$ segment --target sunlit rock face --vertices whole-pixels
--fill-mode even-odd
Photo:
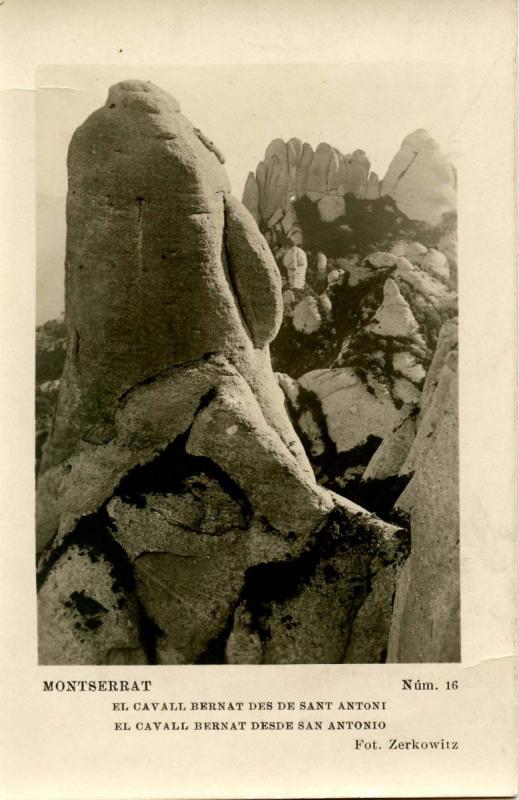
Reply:
[[[441,152],[437,142],[422,128],[405,137],[399,151],[392,161],[381,184],[381,194],[391,196],[403,212],[412,219],[422,220],[432,225],[436,225],[440,223],[444,214],[456,211],[456,172],[447,159]]]
[[[321,219],[325,223],[344,217],[346,209],[345,196],[350,195],[357,199],[373,201],[384,197],[392,199],[400,211],[409,219],[421,221],[433,226],[439,225],[445,215],[456,211],[456,173],[449,161],[441,152],[438,144],[424,129],[418,129],[404,139],[398,152],[392,160],[382,181],[370,169],[370,160],[360,148],[347,155],[324,141],[315,149],[295,137],[286,142],[277,138],[267,147],[264,158],[247,178],[243,195],[243,202],[253,215],[260,226],[276,239],[283,230],[291,239],[291,230],[298,239],[292,243],[300,245],[300,232],[295,225],[290,209],[295,201],[304,197],[315,202]]]

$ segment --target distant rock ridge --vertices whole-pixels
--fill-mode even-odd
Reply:
[[[350,194],[359,199],[374,200],[380,197],[388,196],[394,199],[398,207],[407,217],[434,225],[439,225],[445,214],[456,210],[456,173],[434,139],[424,129],[419,129],[404,138],[400,149],[391,162],[382,182],[376,173],[370,171],[370,162],[364,150],[358,149],[347,155],[324,141],[314,151],[311,145],[295,137],[286,142],[277,138],[267,147],[264,158],[258,165],[255,173],[250,172],[246,181],[242,201],[265,232],[280,225],[294,244],[303,244],[291,207],[293,201],[304,196],[317,203],[322,221],[333,221],[344,214],[345,206],[344,196]]]

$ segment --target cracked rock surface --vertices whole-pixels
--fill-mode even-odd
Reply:
[[[74,134],[68,156],[66,291],[66,358],[52,427],[42,450],[38,482],[39,659],[44,664],[318,663],[384,659],[389,625],[387,606],[393,590],[387,571],[399,569],[407,554],[406,532],[319,485],[287,413],[284,396],[271,367],[269,346],[280,329],[283,313],[281,277],[273,257],[250,212],[231,196],[219,149],[181,114],[179,102],[148,82],[125,81],[111,88],[105,106],[92,114]],[[307,179],[318,197],[333,155],[319,148]],[[350,182],[365,183],[367,166],[361,152],[351,158]],[[378,634],[370,643],[366,619]]]

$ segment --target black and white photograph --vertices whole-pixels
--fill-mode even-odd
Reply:
[[[65,87],[37,98],[38,270],[36,361],[37,526],[39,659],[42,664],[255,664],[450,662],[460,661],[457,378],[457,227],[454,92],[439,94],[430,80],[428,94],[411,104],[406,70],[336,69],[321,64],[310,68],[190,70],[161,68],[159,83],[131,76],[150,72],[144,66],[112,84],[114,68],[41,68],[41,84]],[[302,80],[308,88],[304,98],[295,90]],[[369,159],[373,149],[379,173]]]
[[[0,175],[0,368],[1,529],[0,544],[0,800],[310,800],[314,798],[513,798],[517,791],[517,0],[182,0],[45,0],[0,0]]]

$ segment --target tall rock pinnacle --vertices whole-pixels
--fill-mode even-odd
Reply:
[[[179,104],[163,91],[147,83],[127,81],[112,87],[105,106],[91,115],[73,136],[68,155],[69,176],[66,275],[67,317],[75,381],[80,390],[79,423],[81,438],[100,443],[113,436],[115,402],[125,391],[168,368],[218,351],[233,357],[245,370],[254,346],[262,346],[274,336],[280,323],[279,274],[266,247],[245,254],[237,269],[247,273],[261,270],[254,298],[240,306],[230,287],[228,271],[234,269],[232,259],[222,259],[224,221],[224,197],[230,185],[214,146],[181,114]],[[243,275],[236,275],[233,281],[238,288],[243,281]],[[244,329],[244,316],[253,342]]]
[[[193,663],[211,659],[236,663],[334,662],[344,659],[351,625],[370,590],[370,579],[382,564],[396,564],[403,556],[399,530],[319,486],[286,411],[283,395],[271,367],[269,345],[282,323],[281,281],[277,266],[250,213],[231,195],[221,156],[213,144],[181,114],[178,102],[157,87],[140,81],[124,81],[111,88],[106,105],[92,114],[73,136],[68,159],[66,290],[67,354],[53,428],[43,449],[38,486],[40,662],[45,663]],[[282,594],[271,593],[270,569],[288,573]],[[267,176],[273,191],[280,190],[274,173]],[[327,580],[332,566],[339,578]],[[287,614],[296,622],[287,627]]]

